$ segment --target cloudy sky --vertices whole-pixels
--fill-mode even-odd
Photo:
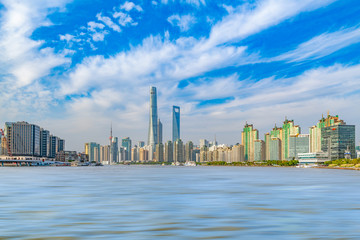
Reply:
[[[300,125],[304,134],[326,113],[337,114],[349,124],[357,124],[357,141],[359,141],[360,106],[360,5],[357,0],[225,0],[221,1],[199,0],[105,0],[0,0],[0,123],[23,120],[40,125],[66,140],[67,149],[82,151],[84,142],[94,141],[105,145],[108,141],[110,123],[113,123],[114,135],[120,138],[130,136],[134,141],[147,140],[149,103],[149,85],[157,86],[158,92],[159,117],[164,124],[164,140],[171,139],[171,105],[181,106],[181,136],[185,141],[192,140],[197,144],[200,138],[213,139],[215,134],[219,143],[234,144],[241,141],[241,130],[246,121],[259,129],[261,138],[276,124],[281,125],[286,115]]]

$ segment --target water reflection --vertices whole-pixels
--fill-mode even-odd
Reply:
[[[359,200],[360,172],[335,170],[283,168],[212,167],[133,166],[105,166],[103,167],[78,167],[0,168],[0,239],[184,239],[339,239],[357,239],[360,235],[360,207]]]

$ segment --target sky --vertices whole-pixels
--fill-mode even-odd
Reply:
[[[212,140],[216,136],[218,143],[233,144],[241,142],[241,131],[246,122],[259,129],[260,139],[276,125],[281,126],[285,118],[293,119],[305,134],[309,132],[309,127],[315,125],[323,114],[337,115],[347,123],[356,125],[357,142],[359,143],[360,131],[360,5],[357,0],[217,0],[132,0],[0,0],[0,124],[13,121],[25,121],[36,124],[65,139],[67,150],[83,151],[85,142],[108,144],[111,122],[113,126],[113,135],[122,138],[129,136],[134,142],[147,140],[149,117],[149,86],[157,86],[159,117],[163,123],[164,140],[171,140],[172,106],[176,105],[181,107],[181,138],[185,141],[191,140],[197,145],[200,139]]]

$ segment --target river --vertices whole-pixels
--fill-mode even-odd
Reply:
[[[360,239],[360,171],[263,167],[216,167],[135,166],[78,167],[0,167],[0,239],[231,239]]]

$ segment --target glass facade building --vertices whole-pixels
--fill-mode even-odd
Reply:
[[[298,154],[303,153],[309,153],[310,151],[310,135],[308,134],[300,134],[302,135],[294,136],[290,136],[289,141],[289,153],[288,160],[297,159],[299,159]]]
[[[348,147],[351,154],[351,158],[356,158],[355,145],[355,125],[334,125],[336,126],[325,127],[321,129],[321,137],[322,135],[321,144],[321,151],[328,153],[329,159],[333,160],[345,158],[344,154]]]
[[[121,160],[131,160],[131,150],[132,146],[131,139],[129,137],[125,137],[127,138],[122,139],[122,146],[124,149],[124,153],[125,151],[124,158],[126,158]]]
[[[180,139],[180,107],[176,106],[173,106],[172,117],[173,115],[172,132],[172,140],[174,144],[176,141],[176,140]]]
[[[158,131],[158,122],[157,103],[157,94],[156,87],[150,87],[150,105],[149,122],[148,141],[148,145],[152,146],[154,152],[155,150],[155,146],[158,142],[158,135],[157,137]]]

